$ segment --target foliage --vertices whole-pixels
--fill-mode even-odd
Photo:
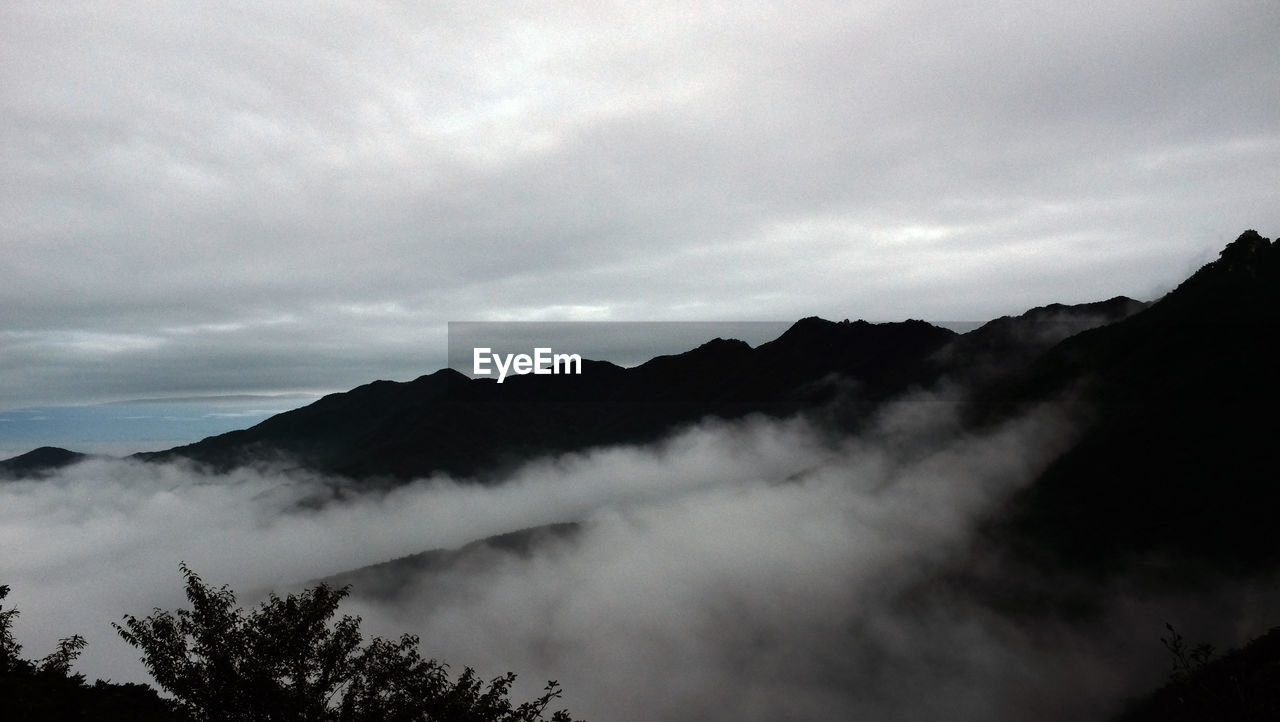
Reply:
[[[12,636],[12,619],[18,615],[17,609],[0,610],[0,673],[5,673],[11,670],[19,659],[21,647]],[[6,598],[11,589],[6,585],[0,585],[0,601]]]
[[[86,684],[83,675],[71,673],[71,666],[86,645],[85,639],[78,634],[60,640],[57,649],[38,662],[24,659],[20,656],[22,648],[12,634],[13,621],[20,614],[16,608],[0,609],[0,698],[3,702],[4,719],[37,720],[91,719],[102,720],[183,720],[170,703],[162,699],[149,686],[138,684],[115,684],[99,680],[92,685]],[[0,600],[6,599],[10,590],[8,586],[0,585]]]
[[[1170,680],[1176,683],[1184,683],[1189,681],[1195,673],[1207,666],[1214,657],[1214,649],[1212,645],[1203,643],[1190,648],[1185,640],[1175,629],[1172,624],[1166,623],[1166,628],[1171,635],[1167,638],[1161,636],[1160,640],[1173,658]]]
[[[1280,626],[1251,641],[1244,647],[1218,657],[1207,644],[1191,645],[1170,625],[1166,624],[1169,635],[1160,640],[1173,659],[1168,684],[1141,699],[1132,701],[1121,714],[1112,719],[1116,722],[1257,722],[1280,719]]]
[[[539,698],[513,706],[508,696],[514,673],[483,683],[469,667],[452,682],[446,665],[419,656],[417,636],[403,635],[397,642],[377,637],[364,646],[358,617],[347,615],[332,621],[348,588],[334,589],[325,584],[283,598],[273,595],[249,613],[236,606],[235,594],[225,586],[211,589],[185,564],[181,567],[191,608],[173,612],[157,609],[145,620],[125,615],[123,625],[113,625],[125,640],[143,651],[142,660],[158,684],[175,697],[189,715],[198,720],[431,720],[469,722],[526,722],[541,719],[548,705],[562,694],[557,682],[549,682]],[[572,722],[566,711],[554,713],[552,722]]]

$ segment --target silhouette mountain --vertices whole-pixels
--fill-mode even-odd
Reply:
[[[359,590],[361,596],[386,600],[394,598],[407,590],[412,590],[421,604],[424,600],[424,589],[414,589],[414,584],[426,574],[438,575],[465,565],[471,573],[483,566],[489,566],[509,556],[530,558],[537,546],[558,540],[570,541],[576,538],[581,529],[580,523],[557,523],[514,531],[477,540],[456,548],[429,550],[346,571],[310,582],[309,586],[322,581],[334,587],[350,586]],[[429,596],[447,596],[451,590],[433,587]]]
[[[756,412],[777,416],[825,410],[824,421],[855,429],[872,407],[914,386],[927,386],[944,377],[997,386],[1063,336],[1129,315],[1143,305],[1125,297],[1075,306],[1055,304],[991,322],[963,336],[919,321],[879,324],[804,318],[776,339],[754,348],[739,340],[714,339],[684,353],[659,356],[629,370],[606,362],[584,361],[583,375],[511,376],[501,385],[490,379],[471,379],[449,368],[406,382],[377,381],[272,417],[255,426],[163,451],[135,454],[136,458],[151,461],[190,459],[221,470],[270,460],[364,480],[403,480],[440,472],[491,480],[508,467],[538,455],[576,451],[598,445],[652,441],[709,415],[732,419]],[[36,475],[79,459],[38,451],[0,463],[10,476]]]
[[[1258,569],[1280,561],[1280,526],[1275,525],[1275,510],[1280,507],[1275,419],[1279,393],[1274,378],[1277,359],[1274,342],[1280,329],[1280,246],[1249,230],[1224,249],[1220,256],[1149,308],[1122,321],[1071,336],[1038,358],[1024,378],[993,404],[998,407],[1030,403],[1076,389],[1095,419],[1081,439],[1015,500],[1003,532],[1024,546],[1025,552],[1086,569],[1117,569],[1154,553],[1182,560],[1196,560],[1215,571]]]
[[[38,477],[47,475],[59,469],[87,459],[89,455],[57,447],[44,446],[15,457],[0,461],[0,480]]]
[[[1150,306],[1123,297],[1077,306],[1050,305],[996,320],[963,335],[919,321],[882,324],[803,318],[776,339],[754,348],[738,340],[715,339],[685,353],[662,356],[630,369],[587,360],[580,375],[510,376],[503,385],[446,369],[405,383],[376,381],[243,429],[164,451],[136,455],[145,460],[191,459],[218,469],[273,459],[373,483],[390,483],[440,472],[492,482],[508,467],[539,455],[577,451],[598,445],[649,442],[707,416],[814,414],[854,428],[868,409],[911,388],[951,379],[970,391],[969,421],[978,426],[995,423],[1034,403],[1068,402],[1088,419],[1080,438],[992,523],[988,532],[1002,546],[1041,563],[1107,571],[1158,555],[1201,562],[1206,569],[1257,569],[1280,560],[1280,535],[1272,518],[1280,503],[1274,423],[1278,392],[1274,343],[1280,324],[1280,246],[1249,230],[1174,290]],[[41,449],[0,463],[0,475],[37,474],[80,458],[67,450]]]
[[[871,404],[894,396],[930,374],[929,358],[956,336],[953,332],[918,321],[878,324],[805,318],[778,338],[753,349],[742,341],[715,339],[682,354],[660,356],[629,370],[606,362],[584,361],[581,375],[509,376],[502,385],[491,379],[471,379],[449,368],[406,383],[379,381],[343,393],[327,396],[306,407],[277,415],[255,426],[164,451],[136,455],[151,462],[185,457],[221,469],[268,459],[287,459],[306,468],[358,478],[401,480],[441,472],[484,479],[533,456],[574,451],[605,444],[648,442],[709,415],[735,419],[751,413],[786,415],[813,408],[856,386],[858,397]]]
[[[1034,308],[1016,317],[1008,316],[995,319],[959,337],[936,355],[937,373],[974,388],[978,396],[1015,387],[1035,359],[1057,344],[1079,333],[1124,319],[1146,308],[1148,304],[1121,295],[1105,301],[1075,305],[1053,304]]]

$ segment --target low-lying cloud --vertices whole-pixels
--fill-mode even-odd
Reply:
[[[706,421],[653,446],[609,448],[535,461],[496,487],[439,477],[377,492],[281,469],[244,469],[217,476],[187,465],[95,460],[69,468],[50,479],[0,484],[0,581],[13,587],[12,601],[23,611],[15,632],[30,656],[41,656],[63,635],[82,633],[91,643],[76,668],[91,678],[146,679],[136,654],[108,626],[121,616],[183,605],[178,563],[185,560],[209,582],[231,584],[247,607],[268,590],[290,591],[312,580],[430,549],[454,548],[496,534],[560,522],[579,522],[575,534],[544,536],[523,554],[480,548],[436,568],[390,567],[364,574],[408,574],[393,594],[355,587],[345,611],[363,616],[369,634],[419,633],[425,654],[493,676],[509,670],[521,674],[517,692],[536,690],[546,678],[561,680],[574,713],[596,720],[715,719],[1049,719],[1105,711],[1135,678],[1153,682],[1163,663],[1154,649],[1148,670],[1135,673],[1125,663],[1142,653],[1111,654],[1107,640],[1117,627],[1129,630],[1119,644],[1154,642],[1161,620],[1147,606],[1129,604],[1085,630],[1046,620],[1030,629],[938,580],[944,571],[970,564],[974,524],[1044,467],[1073,435],[1071,425],[1055,406],[1044,406],[984,433],[961,433],[950,398],[923,393],[884,407],[868,431],[855,438],[834,438],[799,420]]]

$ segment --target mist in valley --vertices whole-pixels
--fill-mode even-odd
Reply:
[[[531,461],[495,485],[437,476],[398,486],[361,485],[270,464],[216,475],[187,464],[94,459],[41,479],[0,484],[0,548],[25,550],[4,557],[0,573],[21,613],[14,634],[33,654],[76,632],[90,641],[76,668],[90,678],[147,681],[138,656],[109,626],[123,616],[185,605],[178,566],[183,560],[213,585],[228,584],[247,608],[272,591],[283,594],[332,576],[354,585],[343,611],[363,617],[366,635],[420,634],[424,654],[490,677],[515,670],[519,694],[557,678],[566,688],[565,707],[588,719],[1063,719],[1102,715],[1161,679],[1167,666],[1157,639],[1169,617],[1241,641],[1267,624],[1262,597],[1242,585],[1209,596],[1099,587],[1089,592],[1101,610],[1088,616],[1012,612],[949,580],[966,575],[1014,581],[1024,572],[980,541],[977,529],[1071,442],[1078,424],[1065,405],[1045,404],[979,433],[960,425],[958,391],[917,392],[880,408],[859,434],[842,437],[800,418],[702,421],[650,446],[604,448]],[[568,531],[531,535],[519,546],[468,544],[497,535],[569,522]],[[461,548],[429,565],[385,562],[421,552]]]

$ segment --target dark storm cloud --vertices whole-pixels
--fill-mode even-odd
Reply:
[[[811,2],[798,6],[594,5],[590,8],[471,3],[456,7],[315,5],[295,9],[206,3],[163,9],[134,3],[12,5],[0,11],[3,266],[0,270],[0,339],[6,359],[0,389],[7,405],[117,393],[93,386],[105,366],[175,369],[176,382],[192,389],[244,358],[309,356],[316,368],[286,386],[353,385],[381,358],[379,376],[415,377],[448,320],[636,320],[773,319],[805,316],[981,320],[1037,305],[1159,292],[1243,229],[1277,222],[1269,190],[1277,185],[1277,10],[1261,3],[1080,5],[961,8],[944,3],[848,4]],[[297,361],[266,360],[237,368],[248,388],[276,387],[272,368]],[[150,392],[142,370],[124,394]],[[200,356],[206,345],[227,347],[226,356]],[[224,329],[275,323],[262,333]]]

